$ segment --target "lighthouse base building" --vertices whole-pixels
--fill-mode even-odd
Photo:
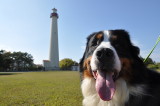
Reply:
[[[60,69],[59,66],[53,66],[53,64],[49,61],[51,60],[43,60],[44,71],[45,70],[59,70]]]
[[[43,65],[45,70],[58,70],[59,68],[59,55],[58,40],[58,21],[57,23],[58,18],[57,9],[53,8],[55,9],[52,9],[53,11],[50,16],[51,20],[52,18],[51,25],[51,30],[50,45],[49,60],[43,60]]]

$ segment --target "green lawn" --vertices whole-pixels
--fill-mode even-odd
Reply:
[[[160,72],[160,69],[158,69],[156,70]]]
[[[10,74],[0,73],[0,106],[81,106],[82,104],[82,97],[80,87],[80,79],[79,74],[78,72],[68,71],[55,71],[53,72],[32,72],[20,73],[16,73]]]

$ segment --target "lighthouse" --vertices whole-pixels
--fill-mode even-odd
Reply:
[[[54,8],[52,9],[53,11],[50,16],[51,20],[51,28],[50,43],[49,58],[49,60],[43,60],[43,65],[46,71],[47,70],[55,70],[59,69],[59,55],[58,40],[58,21],[57,23],[58,19],[58,16],[57,9]]]

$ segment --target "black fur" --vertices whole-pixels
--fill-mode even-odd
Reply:
[[[138,84],[140,83],[146,85],[145,94],[141,96],[130,95],[130,99],[129,100],[126,104],[126,106],[160,106],[160,74],[154,71],[148,69],[146,69],[142,71],[145,71],[145,74],[144,75],[140,73],[139,77],[136,77],[135,75],[135,79],[133,80],[135,80],[133,84]],[[142,77],[139,79],[137,78]]]
[[[132,95],[130,93],[130,95],[129,99],[125,105],[126,106],[160,106],[160,75],[158,72],[147,69],[143,62],[139,56],[139,52],[140,52],[139,48],[133,45],[130,40],[129,33],[124,30],[110,30],[111,34],[109,41],[110,41],[112,46],[116,49],[117,55],[118,53],[119,58],[126,58],[130,60],[132,60],[131,69],[132,71],[129,77],[133,77],[131,79],[126,81],[129,85],[136,86],[140,84],[146,85],[145,86],[145,94],[141,95],[142,96]],[[101,32],[91,34],[87,39],[87,42],[85,52],[80,62],[80,71],[83,73],[84,68],[83,65],[84,60],[88,57],[91,56],[98,45],[94,45],[95,40],[94,38],[97,33],[103,33]],[[122,72],[119,77],[121,77]],[[122,69],[121,72],[123,71]],[[130,71],[129,69],[128,71]],[[115,38],[117,39],[114,39]]]

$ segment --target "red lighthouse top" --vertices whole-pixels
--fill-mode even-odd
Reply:
[[[52,9],[53,11],[50,16],[50,18],[55,17],[59,18],[57,17],[59,17],[57,13],[57,9],[55,8]]]

